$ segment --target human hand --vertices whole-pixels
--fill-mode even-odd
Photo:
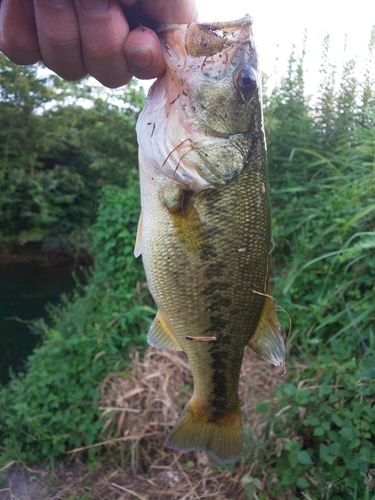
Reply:
[[[194,0],[0,0],[0,50],[14,62],[21,65],[30,65],[42,60],[45,65],[64,79],[75,80],[82,78],[88,73],[107,87],[114,88],[124,85],[134,76],[145,79],[157,77],[165,71],[160,42],[155,32],[146,26],[153,26],[152,22],[187,23],[198,20]],[[129,24],[136,27],[130,30]]]

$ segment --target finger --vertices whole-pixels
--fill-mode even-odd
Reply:
[[[129,68],[137,78],[152,78],[160,76],[165,70],[165,63],[163,59],[161,45],[155,32],[147,28],[157,29],[157,22],[179,22],[188,23],[197,19],[197,15],[194,0],[143,0],[134,4],[134,0],[120,0],[126,6],[123,8],[129,25],[132,30],[130,33],[125,45],[125,52],[128,62]]]
[[[155,32],[148,28],[143,27],[139,27],[130,32],[124,47],[125,53],[131,73],[138,78],[143,79],[155,78],[161,75],[165,70],[165,65],[162,54],[161,44]]]
[[[32,0],[3,0],[1,3],[0,16],[0,50],[17,64],[28,65],[36,63],[41,57],[34,17],[34,12]]]
[[[69,80],[76,80],[84,77],[87,73],[81,55],[81,44],[79,30],[74,7],[72,0],[34,0],[35,17],[38,34],[40,50],[44,64],[63,78]]]
[[[125,41],[129,32],[129,28],[120,6],[120,3],[116,0],[74,0],[79,26],[82,48],[82,54],[85,66],[89,73],[106,86],[112,88],[121,86],[129,82],[132,77],[124,52]]]
[[[142,7],[145,13],[153,19],[162,23],[176,23],[187,24],[198,20],[198,16],[196,6],[194,0],[142,0]]]

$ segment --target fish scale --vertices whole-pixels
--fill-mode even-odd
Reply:
[[[274,301],[270,295],[267,275],[271,236],[265,143],[262,116],[260,81],[255,50],[252,39],[250,17],[223,26],[223,23],[181,25],[167,25],[161,28],[160,37],[165,49],[164,55],[168,69],[165,75],[156,81],[137,125],[139,149],[142,209],[135,253],[142,256],[149,287],[159,310],[148,334],[149,344],[159,347],[186,351],[193,374],[195,392],[167,439],[167,445],[178,450],[204,450],[219,462],[233,462],[240,457],[242,445],[241,430],[241,416],[238,387],[244,349],[247,344],[259,354],[276,364],[284,364],[284,347]],[[227,110],[220,109],[219,102],[227,103]]]

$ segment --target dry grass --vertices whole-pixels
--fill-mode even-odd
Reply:
[[[131,370],[124,373],[110,373],[103,382],[101,406],[104,425],[101,442],[111,448],[113,456],[120,457],[124,468],[111,467],[90,478],[91,486],[86,486],[80,481],[80,491],[75,488],[78,497],[91,492],[92,498],[109,499],[141,499],[145,500],[172,499],[189,500],[211,498],[218,500],[246,500],[247,496],[240,480],[250,469],[239,463],[232,471],[218,467],[203,453],[177,453],[165,448],[165,438],[192,393],[192,376],[185,354],[148,348],[143,359],[135,352]],[[254,411],[258,403],[273,396],[275,387],[283,374],[283,369],[273,367],[247,349],[245,355],[241,373],[240,392],[245,425],[260,433],[263,427],[260,414]]]
[[[108,442],[120,453],[130,453],[133,471],[147,470],[149,466],[164,465],[164,459],[170,460],[172,452],[165,448],[165,439],[191,395],[193,386],[191,372],[185,353],[148,348],[142,361],[136,352],[133,359],[131,372],[109,374],[103,382],[101,403],[102,417],[106,422],[102,433],[103,441]],[[246,348],[242,369],[239,392],[242,402],[242,409],[245,416],[246,425],[254,429],[259,427],[261,415],[254,411],[259,402],[264,400],[265,395],[271,395],[284,370],[274,368]]]

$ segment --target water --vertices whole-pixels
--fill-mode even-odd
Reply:
[[[7,383],[9,379],[9,370],[18,371],[26,369],[26,358],[40,342],[40,336],[31,333],[28,326],[30,321],[47,315],[45,307],[47,303],[58,303],[60,294],[72,292],[75,282],[72,276],[72,266],[66,263],[55,265],[33,261],[35,262],[8,263],[0,264],[0,383]]]

